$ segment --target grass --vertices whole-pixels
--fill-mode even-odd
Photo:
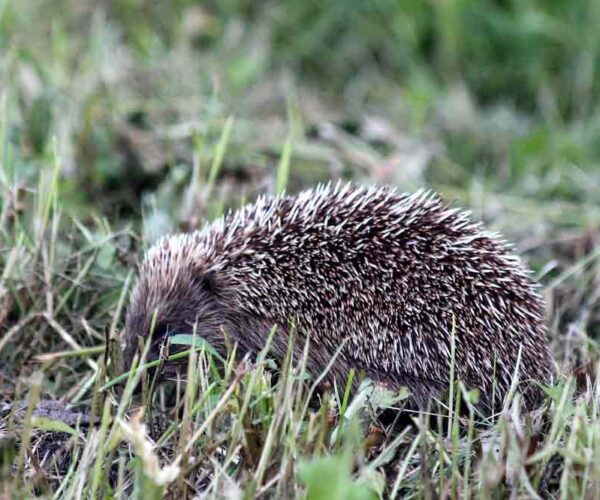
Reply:
[[[600,142],[598,2],[484,0],[341,2],[214,2],[122,0],[105,2],[4,0],[0,10],[0,496],[49,498],[274,497],[340,498],[600,497],[600,427],[598,374],[600,323]],[[411,428],[395,421],[385,409],[402,405],[407,393],[393,394],[363,382],[361,391],[351,396],[350,383],[321,393],[307,376],[303,360],[295,366],[288,357],[276,371],[267,346],[258,359],[220,359],[196,338],[178,339],[190,348],[187,383],[156,384],[139,368],[122,377],[118,371],[124,311],[140,254],[162,233],[191,229],[261,194],[290,190],[344,177],[363,183],[389,183],[408,191],[424,186],[473,211],[473,216],[511,239],[532,269],[546,297],[548,327],[559,375],[540,413],[520,414],[516,400],[495,418],[482,421],[470,405],[460,414],[457,400],[475,397],[459,384],[449,386],[449,397],[422,414],[413,414]],[[135,379],[144,379],[141,394],[134,394]],[[65,405],[58,414],[47,401]]]

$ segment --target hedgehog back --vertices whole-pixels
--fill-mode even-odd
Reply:
[[[488,408],[498,407],[508,390],[517,369],[519,381],[548,381],[551,358],[546,339],[542,299],[529,274],[508,244],[470,220],[468,214],[448,207],[438,197],[422,191],[409,196],[384,188],[368,188],[341,185],[305,191],[296,196],[263,198],[187,237],[195,250],[186,255],[205,271],[214,275],[227,310],[250,319],[246,325],[279,325],[282,332],[293,323],[301,340],[310,335],[309,369],[318,375],[342,345],[333,373],[343,377],[352,367],[392,386],[408,386],[421,406],[446,387],[450,379],[453,341],[455,346],[454,375],[482,393],[482,405]],[[260,331],[239,331],[240,340],[245,349],[258,352],[263,346],[268,327]],[[540,394],[533,384],[524,388],[525,402],[532,403]],[[276,352],[285,352],[286,335],[276,334]]]

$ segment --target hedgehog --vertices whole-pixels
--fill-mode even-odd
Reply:
[[[260,353],[274,327],[271,356],[282,361],[293,329],[293,355],[299,359],[308,341],[307,371],[315,377],[327,371],[326,380],[345,385],[352,370],[393,389],[408,387],[412,403],[423,409],[445,393],[453,377],[479,392],[477,407],[488,414],[501,408],[513,386],[521,393],[521,401],[530,409],[540,402],[542,385],[551,380],[553,363],[544,322],[544,305],[537,286],[511,245],[470,218],[470,213],[447,205],[437,194],[422,190],[409,195],[388,187],[368,187],[342,183],[323,185],[292,195],[265,196],[191,233],[163,237],[145,255],[126,315],[124,360],[127,368],[153,325],[151,356],[157,356],[161,346],[171,334],[195,332],[223,355],[233,343],[239,355]]]

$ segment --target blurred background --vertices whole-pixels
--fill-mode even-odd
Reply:
[[[0,0],[0,498],[5,483],[23,498],[51,490],[72,499],[92,482],[91,496],[117,481],[123,491],[147,477],[128,450],[92,430],[84,438],[65,439],[64,426],[40,422],[28,448],[29,430],[13,426],[11,404],[22,399],[66,403],[93,415],[104,414],[101,428],[105,430],[116,402],[100,386],[117,376],[124,313],[139,259],[160,234],[190,230],[264,193],[293,192],[319,183],[347,179],[364,184],[390,184],[405,192],[424,187],[439,192],[450,204],[472,210],[474,218],[511,240],[541,286],[547,305],[547,323],[559,374],[557,385],[547,389],[555,408],[545,416],[553,426],[543,450],[531,457],[540,438],[536,429],[527,442],[529,421],[500,421],[497,431],[501,462],[481,462],[483,483],[503,497],[513,469],[521,475],[520,497],[532,497],[532,484],[570,494],[572,498],[591,497],[586,484],[597,485],[598,409],[593,381],[598,380],[600,321],[600,0]],[[244,426],[253,424],[231,441],[228,453],[211,436],[196,450],[206,461],[194,481],[211,477],[212,490],[219,491],[219,480],[230,473],[246,492],[266,492],[276,478],[278,493],[288,483],[290,467],[299,456],[313,457],[314,484],[349,484],[366,470],[372,490],[384,492],[386,479],[405,474],[362,469],[359,475],[345,456],[329,458],[339,443],[327,438],[331,421],[329,400],[302,425],[313,438],[271,438],[270,418],[284,429],[293,429],[292,414],[275,394],[267,378],[245,394]],[[414,492],[426,492],[440,470],[439,495],[450,494],[442,477],[463,488],[458,469],[464,450],[483,450],[478,438],[452,460],[432,461],[431,475],[409,472]],[[218,377],[207,391],[182,421],[197,423],[210,414],[229,384]],[[431,437],[425,427],[398,462],[405,471],[415,449],[427,464],[426,447],[450,442],[449,436]],[[161,458],[189,441],[187,423],[179,433],[162,433]],[[226,437],[238,415],[234,399],[220,413]],[[569,403],[575,387],[588,396],[578,407]],[[368,448],[369,435],[353,444],[358,457]],[[468,492],[471,461],[465,458],[464,497]],[[556,463],[557,452],[564,448],[564,474]],[[385,451],[374,460],[385,465],[392,455]],[[16,481],[11,479],[11,456],[16,457]],[[233,467],[241,445],[245,459]],[[312,445],[315,436],[332,446]],[[128,405],[128,395],[119,404],[118,413]],[[147,421],[157,414],[149,404]],[[181,406],[172,413],[177,425]]]
[[[264,192],[295,191],[316,183],[343,178],[362,183],[392,184],[407,192],[425,186],[439,191],[447,201],[472,209],[475,217],[514,240],[544,286],[557,336],[598,330],[600,189],[600,2],[593,0],[327,0],[280,1],[8,0],[0,1],[1,165],[4,286],[4,318],[11,326],[27,312],[43,306],[33,291],[45,281],[34,268],[41,254],[32,250],[47,221],[37,196],[56,187],[62,218],[53,230],[58,249],[51,273],[69,331],[81,332],[105,326],[127,276],[144,246],[166,231],[194,229],[207,220]],[[17,252],[17,239],[8,229],[16,221],[23,231]]]

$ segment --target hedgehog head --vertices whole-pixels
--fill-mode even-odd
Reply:
[[[138,280],[132,293],[130,304],[126,316],[124,361],[125,369],[129,369],[140,344],[152,338],[148,358],[155,359],[158,355],[162,344],[169,336],[177,334],[191,334],[195,331],[197,335],[212,343],[223,344],[222,326],[225,319],[216,292],[216,279],[215,272],[209,269],[205,260],[198,255],[199,246],[192,235],[181,235],[162,239],[154,247],[149,250],[144,261],[140,267]]]

